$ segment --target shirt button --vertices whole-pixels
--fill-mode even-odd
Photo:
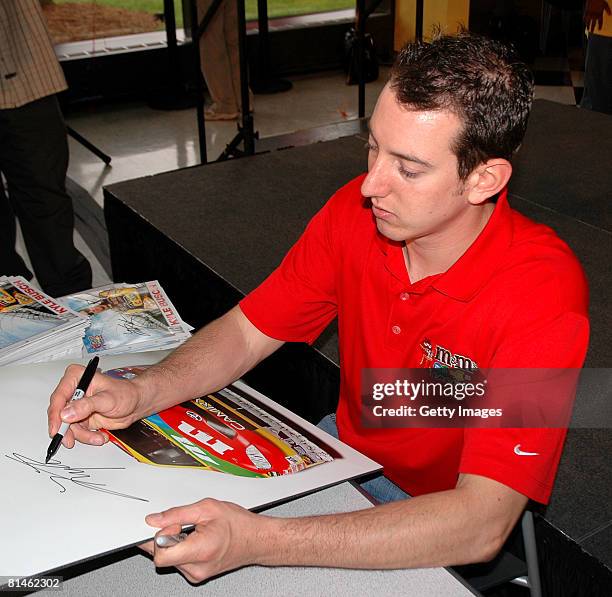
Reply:
[[[396,325],[392,326],[392,332],[397,335],[401,333],[401,329],[400,326]]]
[[[400,295],[400,299],[403,301],[405,301],[409,299],[410,297],[409,293],[405,292],[402,292]]]

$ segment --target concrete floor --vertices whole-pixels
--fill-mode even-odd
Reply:
[[[69,115],[66,122],[112,157],[112,166],[108,167],[81,145],[70,138],[71,157],[68,175],[85,189],[102,205],[102,185],[198,164],[198,147],[195,109],[169,112],[154,110],[141,103],[129,103],[97,108]],[[345,85],[343,73],[334,72],[293,79],[293,89],[286,93],[255,96],[254,123],[261,138],[269,137],[356,118],[357,114],[357,87]],[[209,161],[216,159],[236,134],[236,122],[206,122],[207,152]],[[366,86],[366,115],[370,114],[386,78],[388,69],[384,69],[379,80]]]

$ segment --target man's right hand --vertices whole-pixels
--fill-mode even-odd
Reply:
[[[81,365],[70,365],[51,396],[48,411],[48,428],[50,437],[54,436],[63,421],[72,425],[64,437],[63,445],[71,449],[77,440],[85,444],[102,445],[108,441],[108,436],[97,429],[120,429],[126,427],[145,414],[139,415],[142,399],[139,385],[132,381],[115,379],[100,373],[95,374],[84,397],[78,401],[70,402],[84,369]]]
[[[48,427],[50,436],[55,435],[63,420],[71,425],[62,443],[67,447],[73,447],[76,440],[86,444],[101,445],[109,439],[100,429],[119,429],[127,427],[137,420],[180,403],[225,387],[281,346],[284,342],[265,335],[249,321],[237,305],[223,316],[207,325],[158,364],[132,380],[120,380],[96,373],[84,398],[69,404],[85,367],[70,365],[51,397],[48,412]]]

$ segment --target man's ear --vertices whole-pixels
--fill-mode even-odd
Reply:
[[[467,198],[470,204],[477,205],[482,203],[499,192],[507,185],[512,173],[512,167],[509,161],[501,158],[495,158],[480,164],[469,176],[467,182],[468,195]]]

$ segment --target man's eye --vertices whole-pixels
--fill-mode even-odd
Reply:
[[[372,151],[374,152],[378,150],[378,148],[375,144],[368,142],[366,142],[365,147],[368,151]]]
[[[418,174],[419,173],[408,170],[404,167],[400,165],[399,167],[399,171],[402,176],[409,179],[415,178]]]

